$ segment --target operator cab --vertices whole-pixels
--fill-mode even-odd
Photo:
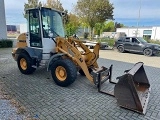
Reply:
[[[55,48],[55,43],[53,39],[54,39],[58,36],[64,37],[65,36],[64,31],[62,16],[62,12],[50,8],[38,7],[40,8],[29,9],[25,12],[27,13],[28,27],[27,25],[28,31],[26,36],[27,42],[27,46],[35,49],[39,49],[42,50],[42,59],[49,59],[51,50],[53,53]]]

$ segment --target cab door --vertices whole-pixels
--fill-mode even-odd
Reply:
[[[132,47],[131,37],[130,39],[130,37],[126,37],[125,40],[124,45],[124,49],[128,51],[131,51]]]
[[[38,48],[42,48],[43,47],[42,44],[41,28],[40,23],[39,10],[37,9],[32,9],[34,10],[29,10],[29,22],[28,26],[29,32],[27,33],[28,37],[29,41],[28,39],[30,47]]]

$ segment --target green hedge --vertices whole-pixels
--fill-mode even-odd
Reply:
[[[147,42],[156,44],[160,44],[160,41],[156,40],[146,40]]]
[[[104,42],[109,43],[107,44],[111,47],[113,47],[114,43],[115,43],[115,39],[107,38],[101,38],[103,39],[99,39],[98,42]]]
[[[2,39],[1,41],[0,39],[0,48],[8,48],[13,46],[13,41],[11,40],[6,39]]]

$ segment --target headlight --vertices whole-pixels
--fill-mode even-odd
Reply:
[[[160,50],[160,46],[154,46],[155,49]]]

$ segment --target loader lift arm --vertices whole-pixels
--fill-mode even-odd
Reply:
[[[96,85],[98,80],[95,80],[94,76],[95,75],[91,75],[88,69],[89,68],[93,69],[93,74],[95,73],[95,74],[105,70],[107,70],[103,68],[105,67],[100,68],[98,67],[97,60],[99,57],[99,52],[100,44],[97,43],[95,47],[94,48],[93,52],[90,51],[87,46],[86,46],[79,40],[75,39],[72,37],[70,37],[67,39],[59,37],[57,37],[56,40],[57,43],[56,50],[57,53],[65,53],[70,59],[74,61],[74,62],[78,67],[82,69],[87,78]],[[80,52],[78,49],[79,46],[83,51],[84,52]]]

